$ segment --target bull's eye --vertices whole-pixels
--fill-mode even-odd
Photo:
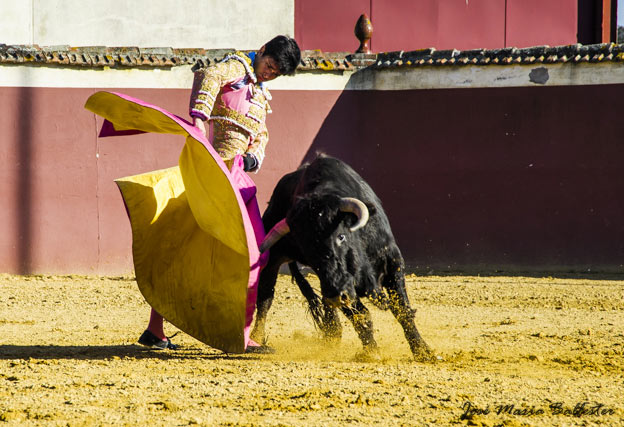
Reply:
[[[337,244],[339,245],[346,240],[346,236],[343,234],[339,234],[337,237]]]

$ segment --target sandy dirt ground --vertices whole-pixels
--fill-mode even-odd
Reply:
[[[135,344],[148,319],[149,309],[131,277],[120,278],[0,275],[0,425],[245,425],[316,426],[369,425],[624,425],[624,281],[593,276],[589,279],[510,277],[408,277],[408,289],[421,333],[440,357],[433,363],[413,363],[400,327],[390,313],[371,307],[381,360],[366,363],[357,357],[362,345],[343,316],[343,340],[337,345],[321,340],[304,306],[303,298],[287,276],[280,277],[268,329],[270,344],[278,350],[274,355],[228,355],[210,348],[181,332],[173,341],[183,346],[179,351],[154,352]],[[175,333],[176,327],[166,325],[167,334]]]

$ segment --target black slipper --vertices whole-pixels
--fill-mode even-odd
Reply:
[[[163,350],[167,349],[174,350],[178,349],[178,345],[172,344],[169,338],[165,340],[160,339],[148,330],[145,330],[138,340],[139,343],[143,345],[151,348],[155,350]]]

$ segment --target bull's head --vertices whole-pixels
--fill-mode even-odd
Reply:
[[[320,278],[322,295],[328,303],[335,306],[352,304],[359,294],[366,293],[363,289],[356,293],[356,286],[368,286],[370,268],[367,261],[364,242],[360,229],[366,226],[369,218],[369,208],[360,200],[353,198],[343,198],[332,195],[310,195],[298,198],[286,217],[272,228],[260,246],[260,250],[264,252],[287,234],[305,258],[307,263]]]

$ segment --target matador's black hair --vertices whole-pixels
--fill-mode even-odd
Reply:
[[[265,44],[265,49],[264,54],[271,56],[277,62],[281,76],[282,75],[294,75],[295,71],[301,60],[301,53],[298,45],[294,39],[280,34]]]

